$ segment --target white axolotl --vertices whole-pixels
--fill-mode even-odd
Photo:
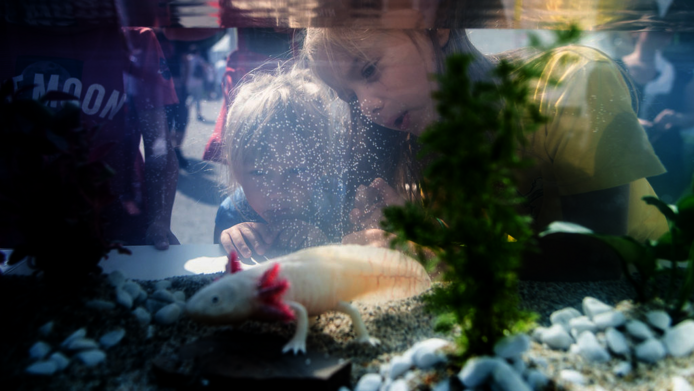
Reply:
[[[200,290],[190,298],[186,305],[186,312],[192,319],[207,323],[232,324],[250,320],[285,321],[296,320],[297,326],[294,336],[284,347],[282,351],[305,352],[309,318],[331,311],[343,312],[351,317],[358,342],[374,344],[380,343],[377,339],[370,337],[357,309],[348,301],[379,302],[406,298],[419,294],[430,287],[431,281],[423,267],[415,260],[395,250],[355,245],[330,245],[305,249],[243,270],[234,253],[230,254],[228,270],[231,274],[223,277]]]

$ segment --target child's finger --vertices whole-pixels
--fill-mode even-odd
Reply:
[[[364,210],[371,204],[378,202],[379,195],[378,190],[370,186],[368,187],[360,185],[356,192],[355,197],[354,207],[358,209]]]
[[[230,230],[225,230],[221,233],[220,240],[220,241],[224,248],[227,254],[231,253],[231,251],[235,250],[229,231]]]
[[[238,250],[238,252],[242,257],[247,258],[251,257],[252,253],[251,249],[249,247],[244,238],[245,236],[242,231],[242,229],[247,227],[239,227],[241,228],[231,230],[230,235],[233,246]]]
[[[359,208],[355,208],[353,209],[352,209],[349,215],[349,220],[352,225],[360,229],[361,225],[362,212]]]
[[[370,187],[376,190],[381,199],[383,203],[388,206],[395,205],[404,205],[405,201],[397,192],[397,191],[388,184],[383,178],[377,178],[371,183]]]

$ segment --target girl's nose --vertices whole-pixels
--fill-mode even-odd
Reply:
[[[375,121],[378,116],[383,108],[384,104],[383,100],[373,95],[369,94],[365,94],[358,96],[361,112],[371,119]]]

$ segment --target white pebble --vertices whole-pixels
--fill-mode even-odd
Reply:
[[[37,341],[29,350],[29,355],[32,359],[37,360],[42,360],[51,350],[51,346],[46,343],[42,341]]]
[[[530,345],[530,339],[528,335],[524,334],[518,334],[510,336],[501,339],[494,347],[494,352],[496,356],[503,358],[512,358],[520,355],[529,349]]]
[[[181,301],[185,302],[186,301],[186,297],[185,292],[181,291],[175,291],[172,293],[176,301]]]
[[[462,369],[459,373],[458,376],[461,382],[466,386],[470,388],[474,388],[486,382],[497,366],[503,361],[497,358],[482,356],[480,357],[475,357],[467,361]]]
[[[49,360],[47,361],[42,361],[34,363],[28,366],[25,370],[25,372],[34,375],[38,375],[49,376],[54,374],[58,369],[57,364],[54,362]]]
[[[151,315],[147,310],[142,307],[137,307],[132,313],[137,319],[141,324],[145,325],[150,323],[151,321]]]
[[[607,345],[612,352],[618,355],[625,355],[629,353],[629,347],[625,336],[619,331],[613,328],[608,328],[605,334],[607,341]]]
[[[169,303],[165,302],[151,298],[148,298],[145,303],[147,310],[151,313],[155,313],[168,304]]]
[[[604,303],[599,300],[588,296],[583,299],[582,305],[583,307],[583,313],[591,319],[592,319],[598,314],[610,311],[614,309],[613,307]]]
[[[89,350],[98,348],[97,342],[92,339],[86,338],[78,338],[71,341],[66,347],[69,350]]]
[[[540,326],[539,326],[534,329],[533,330],[531,334],[532,339],[539,343],[542,343],[542,336],[545,331],[549,329],[548,328]]]
[[[389,388],[387,389],[390,391],[409,391],[409,389],[407,385],[407,382],[403,379],[400,379],[393,381]]]
[[[48,336],[52,331],[54,325],[54,321],[50,321],[48,322],[39,328],[39,333],[43,336]]]
[[[411,354],[413,366],[414,365],[421,369],[428,369],[439,363],[446,361],[446,355],[440,350],[444,347],[450,345],[450,342],[439,338],[431,338],[417,343],[409,350]]]
[[[391,359],[389,367],[389,379],[395,379],[403,374],[412,367],[413,363],[411,357],[408,355],[402,355],[400,356],[396,356]]]
[[[666,356],[666,350],[661,341],[654,339],[648,339],[635,347],[635,354],[638,359],[644,362],[653,363],[658,361]]]
[[[74,332],[64,340],[61,344],[61,346],[65,347],[69,345],[72,341],[76,339],[83,338],[86,336],[87,332],[85,328],[80,328]]]
[[[128,309],[132,308],[133,304],[133,298],[129,293],[124,290],[120,288],[116,288],[115,295],[116,293],[116,302],[124,307]]]
[[[560,349],[564,350],[568,349],[573,342],[572,338],[566,331],[563,326],[559,324],[555,324],[545,331],[542,335],[542,342],[546,344],[551,348],[556,349]]]
[[[619,362],[613,369],[612,372],[616,375],[620,377],[622,377],[626,376],[631,373],[632,369],[632,366],[630,362],[626,361],[621,361],[623,362]]]
[[[91,300],[86,302],[86,307],[92,309],[103,311],[111,310],[115,308],[115,304],[113,302],[104,300],[96,299],[95,300]]]
[[[133,299],[137,299],[141,293],[139,292],[143,290],[142,288],[137,282],[130,280],[123,284],[122,289],[128,293]]]
[[[158,290],[162,289],[165,290],[171,288],[172,284],[170,280],[160,280],[155,283],[155,289]]]
[[[103,335],[99,340],[100,345],[105,349],[107,349],[118,344],[122,340],[126,333],[124,328],[119,328]]]
[[[579,385],[586,385],[586,379],[581,373],[574,370],[560,370],[560,379],[564,381]]]
[[[691,386],[687,380],[680,376],[673,376],[671,380],[672,380],[672,391],[694,391],[694,387]]]
[[[140,289],[138,297],[134,300],[137,302],[144,302],[147,298],[148,297],[147,293],[144,289]]]
[[[513,369],[520,375],[524,374],[527,368],[527,365],[520,355],[518,357],[511,359],[511,363],[510,364]]]
[[[182,313],[181,308],[177,304],[173,303],[166,306],[161,309],[154,315],[154,319],[157,323],[165,325],[171,324],[177,321]]]
[[[68,357],[67,357],[63,354],[59,352],[54,352],[49,358],[49,360],[55,362],[58,370],[62,370],[66,368],[69,364],[70,361]]]
[[[611,357],[607,350],[598,343],[597,339],[593,333],[589,331],[584,331],[578,338],[577,343],[581,355],[585,358],[591,361],[600,363],[609,361]]]
[[[76,356],[79,360],[83,362],[86,366],[91,367],[95,366],[102,362],[106,359],[106,355],[103,351],[96,349],[90,350],[79,352]]]
[[[629,334],[633,337],[637,339],[645,340],[654,338],[653,334],[649,327],[645,323],[638,320],[631,320],[626,323],[626,329]]]
[[[533,390],[537,391],[542,390],[546,387],[549,382],[549,378],[544,374],[540,371],[536,369],[529,369],[526,374],[526,380],[528,384]]]
[[[107,279],[109,283],[110,284],[115,287],[121,287],[125,282],[126,278],[122,271],[118,270],[114,270],[108,275]]]
[[[665,311],[659,310],[652,310],[647,313],[646,317],[649,323],[654,327],[663,331],[667,330],[671,325],[671,319],[669,315]]]
[[[620,327],[626,322],[626,318],[621,311],[610,311],[602,313],[595,316],[593,320],[594,324],[599,330],[603,330],[609,327]]]
[[[575,339],[585,331],[589,331],[593,333],[597,330],[596,325],[586,316],[581,316],[570,320],[569,325],[571,332],[571,334]]]
[[[153,299],[165,302],[167,303],[171,303],[175,301],[175,298],[172,293],[164,289],[160,289],[156,291],[150,296]]]
[[[556,324],[561,324],[568,333],[570,330],[569,324],[570,320],[581,316],[582,315],[579,311],[572,307],[567,307],[560,310],[553,312],[550,316],[550,321],[553,325]]]
[[[355,387],[354,391],[378,391],[382,383],[382,379],[380,375],[372,373],[369,373],[362,376]]]
[[[690,354],[694,349],[694,321],[690,320],[686,320],[667,330],[663,338],[663,341],[671,355],[677,357],[682,357]]]
[[[500,361],[492,373],[492,389],[500,391],[531,391],[530,387],[525,382],[520,375],[513,370],[506,362]]]

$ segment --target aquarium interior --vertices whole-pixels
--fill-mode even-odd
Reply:
[[[200,0],[150,1],[117,0],[110,2],[9,1],[1,11],[3,32],[0,45],[9,54],[2,60],[1,75],[22,98],[40,99],[52,90],[76,95],[78,99],[59,98],[41,103],[55,114],[66,100],[76,104],[85,127],[104,127],[103,136],[113,146],[100,156],[112,169],[114,198],[102,209],[110,221],[103,232],[105,238],[122,244],[131,254],[109,249],[99,264],[104,273],[119,271],[132,280],[151,281],[228,271],[228,249],[222,243],[224,234],[246,268],[309,247],[347,243],[361,230],[381,227],[377,211],[388,203],[372,186],[377,177],[396,182],[401,159],[418,140],[399,120],[420,123],[432,119],[396,118],[385,126],[378,114],[363,114],[369,106],[356,97],[346,99],[319,82],[331,99],[324,122],[301,129],[303,137],[286,137],[281,123],[269,125],[261,138],[253,141],[242,160],[226,160],[231,153],[222,130],[234,120],[225,118],[227,111],[244,112],[243,104],[228,97],[247,73],[272,72],[280,64],[299,58],[306,29],[364,27],[375,31],[465,29],[472,45],[483,55],[498,59],[513,51],[556,41],[556,32],[575,24],[582,33],[576,44],[596,49],[620,68],[641,129],[642,143],[623,142],[651,150],[664,167],[645,179],[663,205],[674,205],[691,194],[694,169],[694,3],[675,0],[608,0],[384,1],[204,1]],[[0,248],[7,258],[52,215],[45,215],[41,200],[54,210],[69,209],[70,201],[56,202],[38,185],[32,198],[18,209],[4,201]],[[264,223],[272,220],[276,242],[245,255],[228,230],[240,222]],[[0,264],[3,276],[29,276],[37,272],[28,258],[14,264]],[[577,154],[562,157],[569,170],[587,164],[580,148],[565,147]],[[609,257],[614,248],[598,246],[587,251],[599,259]],[[612,224],[603,221],[592,228],[595,234],[612,234]],[[288,123],[302,123],[316,118],[308,111],[288,119]],[[412,195],[420,191],[412,180],[396,190]],[[601,295],[600,288],[589,284],[580,289],[586,296]],[[103,65],[121,60],[126,52],[130,63],[122,69]],[[17,224],[25,210],[31,210],[32,224]],[[603,211],[613,207],[594,197],[589,201]],[[68,252],[83,243],[65,241],[60,251]],[[519,192],[527,202],[536,195],[534,187]],[[678,268],[685,270],[692,257],[685,253]],[[606,150],[602,156],[619,164],[619,157]],[[544,223],[531,226],[535,235],[547,228]],[[658,240],[652,232],[638,240]],[[11,183],[33,189],[26,180]],[[359,122],[362,133],[354,133],[353,122]],[[149,66],[163,81],[146,73]],[[150,229],[164,233],[153,240]],[[244,96],[252,106],[255,93]],[[103,72],[82,65],[103,66]],[[558,106],[557,111],[582,110]],[[603,94],[599,82],[595,94]],[[92,79],[88,86],[80,77]],[[632,198],[622,203],[641,202]]]

